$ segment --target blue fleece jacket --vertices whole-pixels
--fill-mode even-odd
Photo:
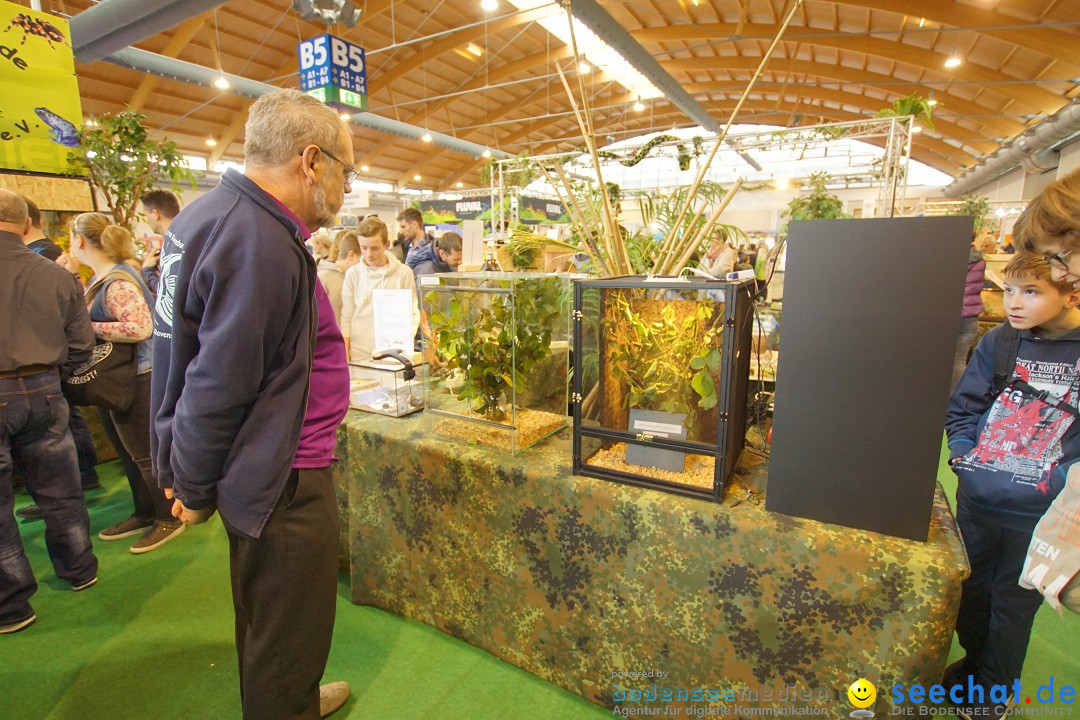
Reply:
[[[242,533],[258,538],[280,495],[292,467],[305,414],[316,319],[313,298],[316,279],[315,260],[304,250],[302,228],[282,211],[275,199],[242,174],[229,169],[215,189],[185,207],[171,224],[165,236],[160,263],[161,283],[154,314],[155,336],[151,410],[151,452],[160,486],[171,487],[188,508],[201,509],[216,502],[223,519]]]
[[[441,260],[436,252],[436,244],[432,242],[412,250],[409,254],[406,263],[413,270],[415,277],[430,274],[455,272],[455,268]]]
[[[958,495],[962,502],[970,503],[1017,530],[1030,531],[1064,486],[1068,468],[1080,458],[1080,423],[1077,418],[1028,393],[1007,389],[997,397],[990,396],[996,350],[1002,327],[990,331],[977,346],[967,368],[950,399],[946,424],[951,457],[964,456],[952,466],[959,478]],[[1080,328],[1052,339],[1022,330],[1014,376],[1038,389],[1047,391],[1054,397],[1076,407],[1080,393]]]

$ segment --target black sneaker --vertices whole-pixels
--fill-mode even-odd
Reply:
[[[0,634],[11,634],[22,630],[34,623],[36,620],[36,614],[32,614],[28,618],[3,625],[0,625]]]
[[[78,584],[72,584],[72,591],[79,592],[85,590],[96,585],[99,577],[95,576],[88,581]]]
[[[15,515],[19,518],[24,519],[39,519],[43,518],[43,513],[40,507],[36,504],[29,504],[15,511]]]
[[[111,527],[105,529],[98,533],[99,540],[108,541],[117,540],[143,533],[153,527],[154,521],[132,516],[127,519]]]
[[[131,546],[130,552],[134,554],[141,554],[149,552],[159,547],[182,533],[187,526],[177,520],[172,522],[159,520],[154,523],[151,529]]]

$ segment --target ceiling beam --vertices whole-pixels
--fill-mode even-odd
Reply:
[[[1063,105],[1062,96],[1041,87],[1026,85],[1022,79],[967,61],[957,68],[948,71],[943,67],[948,55],[904,43],[858,36],[850,37],[837,36],[830,31],[799,27],[789,27],[784,42],[798,41],[807,44],[857,52],[907,64],[918,69],[942,68],[939,72],[957,80],[976,82],[988,82],[1013,81],[1018,83],[1007,92],[1009,97],[1024,102],[1039,112],[1053,113]],[[700,40],[733,40],[734,24],[724,23],[707,23],[688,26],[667,26],[634,31],[633,36],[641,42],[689,41]],[[750,23],[743,30],[750,34],[772,34],[772,26]],[[724,67],[726,56],[713,57],[713,68]]]
[[[938,0],[905,0],[901,3],[891,0],[844,0],[839,4],[859,6],[881,11],[921,18],[943,25],[962,29],[975,28],[968,31],[1022,47],[1080,67],[1080,47],[1076,35],[1055,28],[1041,27],[1015,27],[1027,23],[1026,19],[1000,12],[994,9]],[[1003,26],[996,30],[991,26]]]
[[[214,11],[212,10],[186,21],[177,28],[166,46],[160,53],[166,56],[176,58],[192,40]],[[142,109],[150,95],[157,87],[160,81],[159,77],[145,74],[127,105],[128,109],[137,112]]]

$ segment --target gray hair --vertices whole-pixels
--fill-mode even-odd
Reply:
[[[337,113],[311,96],[292,89],[285,89],[262,96],[250,107],[245,128],[244,162],[253,166],[273,167],[282,165],[300,154],[307,145],[315,145],[339,157],[343,151],[341,147],[341,136],[344,125]],[[351,164],[352,158],[341,158]]]
[[[20,195],[5,189],[0,189],[0,222],[15,225],[20,227],[20,229],[24,226],[28,217],[28,207],[25,201]]]

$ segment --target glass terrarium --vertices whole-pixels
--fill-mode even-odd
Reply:
[[[425,361],[430,365],[425,386],[425,421],[431,433],[507,453],[518,453],[567,425],[568,377],[571,293],[569,276],[497,272],[432,274],[419,278],[423,312],[422,329]]]
[[[372,358],[349,364],[350,378],[350,407],[358,410],[396,417],[401,417],[423,409],[423,381],[424,367],[420,362],[414,363],[418,358],[407,357],[395,351],[384,353],[376,351]]]
[[[626,277],[575,282],[573,395],[574,437],[573,460],[575,473],[719,501],[744,444],[754,284],[692,279]]]

